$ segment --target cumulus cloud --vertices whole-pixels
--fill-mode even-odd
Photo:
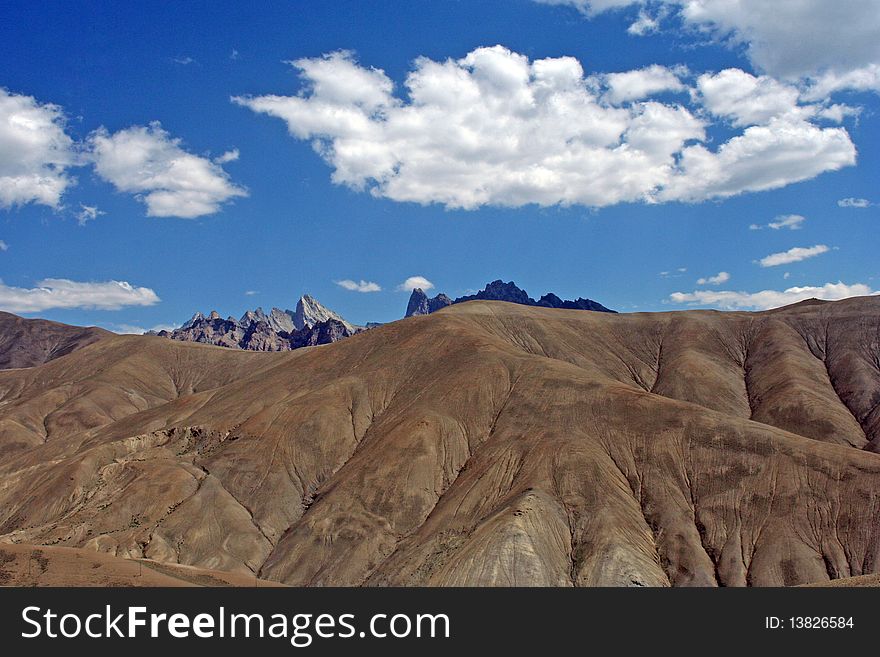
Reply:
[[[880,90],[880,38],[880,7],[877,0],[849,0],[844,3],[832,3],[825,0],[803,0],[780,2],[761,0],[598,0],[536,0],[544,4],[571,5],[588,15],[626,7],[666,8],[677,15],[687,26],[733,47],[745,47],[745,53],[757,69],[779,78],[814,78],[817,98],[843,88]]]
[[[39,102],[31,96],[14,94],[0,87],[0,209],[34,203],[58,209],[61,205],[62,194],[75,182],[67,173],[68,168],[75,164],[75,142],[65,133],[65,119],[62,109],[57,105]]]
[[[652,65],[641,69],[623,72],[606,74],[604,80],[608,87],[605,97],[611,104],[619,104],[630,101],[643,99],[661,92],[672,91],[682,91],[686,88],[675,71],[666,67],[658,65]]]
[[[763,267],[770,267],[799,262],[825,253],[830,250],[828,246],[822,244],[811,247],[795,247],[783,252],[773,253],[761,259],[758,263]]]
[[[804,216],[796,214],[790,214],[788,215],[780,215],[766,225],[752,224],[749,227],[750,230],[760,230],[766,227],[775,230],[787,229],[790,230],[798,230],[802,228],[802,224],[807,220]]]
[[[45,279],[37,282],[35,288],[26,288],[7,286],[0,281],[0,309],[11,312],[36,312],[52,309],[68,309],[75,308],[109,310],[116,310],[130,306],[151,306],[161,301],[152,289],[144,287],[136,287],[125,281],[89,282],[79,282],[66,279]]]
[[[719,285],[729,281],[731,277],[729,273],[724,271],[721,271],[716,275],[708,277],[699,278],[697,281],[697,285]]]
[[[848,197],[838,200],[837,205],[842,208],[866,208],[872,206],[873,204],[869,199]]]
[[[423,276],[411,276],[398,286],[398,290],[403,291],[411,291],[417,288],[427,291],[434,288],[434,284]]]
[[[783,290],[765,290],[753,293],[732,291],[699,290],[691,293],[676,292],[670,295],[670,300],[674,303],[707,306],[728,310],[767,310],[814,298],[824,300],[838,300],[855,296],[862,296],[878,294],[868,286],[860,283],[849,285],[841,282],[815,286],[793,287]]]
[[[729,119],[734,126],[741,127],[768,123],[772,118],[794,113],[795,120],[808,111],[798,105],[800,92],[796,87],[778,81],[768,76],[756,76],[736,68],[729,68],[714,74],[707,73],[698,77],[696,89],[704,106],[713,114]]]
[[[171,137],[157,121],[147,126],[135,126],[110,134],[104,127],[96,131],[89,137],[89,145],[97,174],[121,191],[136,194],[138,199],[147,204],[147,216],[193,218],[218,212],[223,204],[236,197],[247,196],[246,191],[234,184],[219,164],[209,159],[191,154],[181,148],[181,140]]]
[[[348,51],[292,62],[304,82],[299,94],[232,98],[239,105],[286,121],[291,136],[308,141],[333,169],[333,182],[395,200],[468,209],[489,205],[517,207],[529,204],[604,206],[625,202],[697,201],[777,188],[855,163],[856,151],[845,128],[822,128],[809,121],[810,112],[788,112],[762,121],[711,150],[705,143],[707,126],[697,94],[695,111],[685,105],[638,99],[621,108],[609,103],[609,94],[618,101],[677,88],[682,84],[674,72],[659,66],[627,73],[585,75],[581,64],[571,56],[533,60],[500,46],[476,49],[460,59],[441,61],[419,58],[405,81],[407,99],[394,94],[394,84],[383,71],[359,65]]]
[[[364,280],[356,281],[348,279],[337,281],[335,283],[346,290],[364,293],[377,292],[381,291],[381,286],[374,282]]]

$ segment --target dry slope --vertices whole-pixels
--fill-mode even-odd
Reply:
[[[686,312],[618,315],[526,307],[496,302],[471,302],[384,326],[331,345],[280,354],[256,354],[146,337],[111,337],[35,369],[0,372],[0,541],[62,545],[246,574],[298,585],[792,585],[880,572],[880,397],[880,297],[829,303],[806,303],[769,313]]]

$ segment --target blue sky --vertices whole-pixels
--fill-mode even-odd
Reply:
[[[764,17],[758,2],[600,0],[505,0],[498,2],[375,2],[175,3],[6,2],[0,32],[0,309],[76,324],[96,324],[118,330],[182,324],[196,309],[240,316],[247,307],[292,307],[301,293],[310,293],[354,322],[389,321],[402,316],[409,292],[398,288],[411,276],[425,276],[439,290],[455,297],[497,278],[515,281],[535,297],[550,290],[566,298],[586,296],[623,312],[705,307],[760,309],[810,296],[837,298],[880,290],[877,265],[880,155],[880,7],[876,0],[858,0],[827,18],[819,1]],[[381,291],[361,292],[338,285],[343,280],[372,283]],[[809,43],[817,24],[825,26],[823,42]]]

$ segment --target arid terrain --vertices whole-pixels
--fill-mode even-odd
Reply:
[[[833,302],[810,301],[763,313],[700,311],[622,314],[531,307],[502,302],[472,301],[371,329],[332,344],[278,353],[251,352],[145,336],[101,336],[82,340],[60,357],[35,359],[28,368],[0,370],[0,543],[75,548],[102,563],[111,557],[143,559],[301,586],[338,585],[758,586],[807,584],[880,573],[880,296]],[[181,577],[151,568],[149,576]]]

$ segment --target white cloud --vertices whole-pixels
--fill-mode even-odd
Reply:
[[[252,290],[247,290],[243,293],[247,296],[254,296],[260,293],[258,292],[260,291]]]
[[[770,190],[813,178],[823,172],[836,170],[856,163],[856,150],[845,130],[841,128],[820,128],[806,121],[774,118],[766,125],[749,127],[741,134],[724,143],[714,153],[701,144],[686,147],[681,151],[680,172],[656,196],[660,201],[677,200],[695,201],[733,196],[744,192]]]
[[[660,27],[660,23],[664,15],[660,13],[657,15],[650,15],[646,10],[641,10],[638,15],[635,21],[631,23],[626,32],[635,36],[644,36],[658,31]]]
[[[24,288],[7,286],[0,281],[0,309],[11,312],[36,312],[52,309],[82,308],[87,309],[116,310],[129,306],[151,306],[161,301],[152,289],[144,287],[136,287],[124,281],[90,282],[78,282],[66,279],[45,279],[37,282],[35,288]]]
[[[611,104],[620,104],[630,101],[643,99],[661,92],[672,91],[683,91],[685,87],[674,70],[659,65],[653,65],[640,69],[623,72],[605,74],[604,80],[608,87],[605,97]]]
[[[802,228],[802,225],[807,219],[801,215],[793,214],[777,216],[772,222],[768,223],[768,227],[774,230],[786,229],[793,230],[798,230]]]
[[[8,250],[9,246],[5,241],[1,240],[0,241],[0,252],[4,252]]]
[[[866,208],[875,205],[870,201],[863,198],[856,198],[851,197],[838,200],[838,206],[844,208]]]
[[[689,293],[676,292],[670,295],[672,303],[708,306],[729,310],[751,309],[760,310],[767,310],[814,298],[824,300],[837,300],[852,297],[878,294],[868,286],[860,283],[849,285],[842,282],[828,283],[822,286],[792,287],[781,291],[768,290],[752,293],[745,292],[700,290]]]
[[[398,286],[397,290],[406,291],[411,291],[417,288],[427,291],[434,288],[434,284],[423,276],[411,276]]]
[[[799,262],[825,253],[830,250],[828,246],[820,244],[812,247],[795,247],[783,252],[773,253],[761,259],[758,263],[763,267],[770,267]]]
[[[172,58],[173,62],[180,65],[186,66],[197,63],[195,59],[189,56],[180,56]]]
[[[107,212],[102,211],[95,206],[88,206],[81,203],[80,206],[80,211],[76,213],[77,222],[80,226],[84,226],[87,222],[95,219],[99,216],[105,215]]]
[[[217,164],[223,164],[239,160],[240,154],[239,149],[233,149],[225,152],[219,156],[213,159],[213,162]]]
[[[876,0],[851,0],[836,3],[825,0],[788,0],[784,2],[769,2],[765,0],[628,0],[606,0],[591,2],[584,0],[536,0],[545,4],[566,4],[576,7],[587,15],[629,6],[666,8],[677,13],[685,25],[733,47],[745,46],[745,53],[756,68],[776,77],[794,79],[806,77],[814,77],[819,87],[818,97],[836,89],[847,88],[880,90],[880,38],[880,2]]]
[[[112,134],[102,127],[88,138],[97,174],[114,185],[119,191],[133,193],[146,204],[148,216],[193,218],[218,212],[224,203],[236,197],[247,196],[246,190],[235,185],[219,164],[187,152],[181,148],[179,139],[173,138],[156,121],[147,127],[134,126]]]
[[[794,121],[812,111],[807,108],[798,107],[799,91],[796,87],[782,83],[768,76],[755,76],[736,68],[729,68],[714,74],[702,74],[697,80],[697,91],[702,103],[712,114],[729,119],[734,126],[742,127],[769,123],[772,118],[793,114]]]
[[[802,224],[807,220],[804,216],[796,214],[790,214],[788,215],[780,215],[766,225],[767,226],[752,223],[749,227],[750,230],[761,230],[766,227],[775,230],[787,229],[790,230],[798,230],[802,228]]]
[[[308,141],[333,168],[332,181],[398,201],[442,204],[449,208],[473,209],[486,205],[517,207],[529,204],[604,206],[625,202],[699,201],[776,188],[854,164],[856,152],[845,128],[821,128],[809,122],[809,112],[789,113],[748,128],[713,150],[703,144],[707,123],[683,104],[664,104],[649,100],[617,108],[603,101],[601,73],[587,78],[578,60],[568,57],[533,60],[500,46],[476,49],[462,59],[439,62],[419,57],[406,80],[407,100],[393,94],[393,83],[381,70],[361,67],[347,51],[293,62],[305,83],[299,94],[232,98],[237,104],[284,120],[292,136]],[[621,86],[619,77],[609,92],[623,99],[647,93],[645,68]],[[653,92],[670,88],[676,76],[658,66]]]
[[[698,285],[719,285],[726,282],[730,280],[731,276],[728,272],[721,271],[716,275],[708,277],[700,278],[696,281]]]
[[[789,279],[791,275],[790,272],[785,272],[783,275],[783,279],[786,280],[788,280]]]
[[[338,286],[350,291],[355,291],[363,293],[378,292],[382,290],[381,286],[374,282],[362,280],[356,281],[348,279],[337,281],[335,281]]]
[[[65,133],[65,119],[61,107],[51,104],[42,104],[30,96],[16,95],[0,87],[0,209],[34,203],[56,208],[60,208],[62,195],[75,181],[66,174],[67,169],[75,163],[74,141]]]

